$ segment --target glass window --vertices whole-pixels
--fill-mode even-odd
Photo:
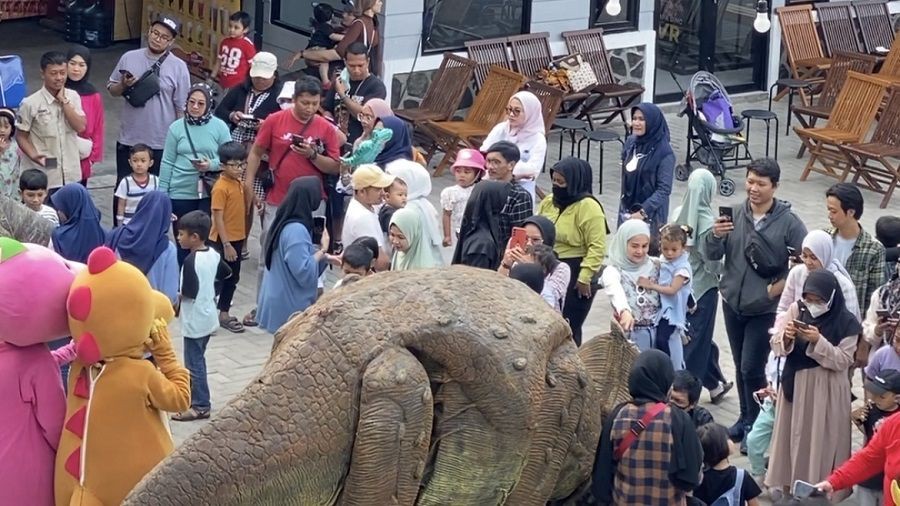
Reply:
[[[620,12],[614,16],[609,14],[606,9],[607,4],[614,0],[592,0],[592,10],[591,27],[602,27],[605,32],[628,31],[637,29],[638,21],[640,0],[618,0],[621,7]]]
[[[424,0],[423,48],[426,53],[460,50],[464,48],[464,41],[495,38],[528,33],[530,26],[530,0]]]
[[[271,14],[271,19],[273,24],[308,35],[312,34],[313,30],[311,19],[313,15],[313,2],[305,1],[281,0],[272,1]],[[341,14],[344,8],[340,0],[330,0],[323,2],[315,2],[329,4],[334,7],[335,15],[335,19],[339,20]]]

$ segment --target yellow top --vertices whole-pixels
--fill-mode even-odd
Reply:
[[[556,224],[556,241],[554,249],[561,259],[582,258],[581,267],[577,275],[577,281],[586,284],[590,283],[591,279],[601,266],[605,255],[607,228],[605,214],[601,205],[593,198],[585,198],[567,207],[561,212],[553,203],[552,195],[547,195],[538,206],[537,214],[544,216]]]

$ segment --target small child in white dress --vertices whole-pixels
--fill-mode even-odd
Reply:
[[[458,154],[452,166],[452,171],[457,184],[442,190],[440,197],[443,213],[442,217],[443,233],[443,246],[447,247],[452,245],[453,237],[457,236],[460,230],[463,214],[468,200],[475,185],[485,175],[485,158],[477,149],[461,149]]]

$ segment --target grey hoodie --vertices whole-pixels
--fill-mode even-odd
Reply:
[[[733,207],[734,223],[734,230],[722,238],[716,238],[712,233],[705,235],[706,253],[709,260],[716,261],[725,258],[724,268],[719,286],[724,302],[740,314],[750,316],[776,312],[779,297],[772,298],[768,297],[768,285],[778,280],[762,278],[753,270],[746,258],[745,251],[750,244],[750,233],[754,228],[775,248],[782,247],[786,250],[790,245],[799,254],[802,248],[802,242],[808,231],[800,219],[791,209],[790,203],[775,199],[772,207],[767,215],[755,226],[748,201]],[[788,272],[786,264],[784,274]]]

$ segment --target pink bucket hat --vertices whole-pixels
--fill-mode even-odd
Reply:
[[[478,169],[481,173],[485,172],[485,158],[477,149],[461,149],[457,154],[456,158],[451,168],[453,170],[459,167],[466,167]]]

